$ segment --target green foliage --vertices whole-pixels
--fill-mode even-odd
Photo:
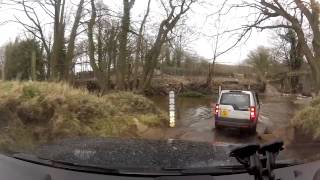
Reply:
[[[22,90],[22,96],[29,99],[35,97],[35,96],[40,94],[38,89],[33,86],[24,86]]]
[[[305,108],[298,112],[295,116],[291,121],[291,124],[295,127],[300,128],[304,131],[311,134],[315,138],[319,138],[320,136],[320,116],[319,118],[320,110],[320,97],[317,98],[311,102],[311,106]]]
[[[31,64],[32,52],[34,51],[36,55],[36,74],[39,80],[43,79],[44,73],[44,64],[43,60],[40,46],[38,42],[32,39],[30,39],[19,41],[18,38],[15,42],[11,43],[8,44],[5,48],[5,76],[7,80],[19,79],[20,80],[27,80],[31,78]]]
[[[100,97],[90,94],[86,91],[72,88],[65,84],[41,82],[0,82],[0,130],[0,146],[16,147],[31,146],[36,143],[42,143],[57,139],[69,137],[90,136],[98,136],[102,137],[109,136],[119,136],[130,132],[134,136],[137,132],[131,130],[135,128],[135,120],[148,126],[159,126],[164,125],[167,121],[166,116],[149,100],[142,96],[127,92],[112,93],[105,96]],[[2,124],[5,124],[5,130],[2,129]]]

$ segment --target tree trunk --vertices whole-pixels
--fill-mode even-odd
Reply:
[[[63,75],[64,73],[64,80],[68,82],[69,80],[70,82],[70,73],[73,67],[73,65],[72,61],[74,57],[75,41],[77,34],[77,30],[79,26],[80,21],[83,7],[84,1],[85,0],[81,0],[78,6],[78,7],[73,25],[70,36],[69,42],[68,44],[66,56],[64,70]]]
[[[213,80],[215,63],[213,61],[212,65],[211,62],[208,67],[209,69],[208,75],[207,79],[206,86],[211,89],[212,87],[213,82],[212,84],[212,82]]]
[[[88,44],[89,42],[88,52],[89,56],[90,64],[93,70],[94,74],[97,79],[97,82],[100,88],[100,91],[102,95],[105,91],[106,87],[106,77],[104,73],[100,71],[100,70],[97,64],[96,65],[95,52],[95,46],[93,38],[93,30],[96,18],[96,10],[94,0],[91,0],[91,4],[92,12],[90,21],[88,25]]]
[[[157,65],[158,58],[159,56],[162,43],[158,42],[158,43],[156,42],[155,44],[147,54],[145,58],[146,60],[145,59],[144,73],[143,82],[142,87],[141,85],[143,91],[149,88],[151,84],[151,81],[153,77],[154,71]]]
[[[148,0],[148,2],[147,9],[140,26],[139,31],[137,42],[136,46],[135,59],[133,67],[133,79],[132,77],[133,85],[132,83],[133,89],[137,89],[139,85],[138,82],[139,71],[139,67],[141,67],[142,56],[142,52],[143,36],[143,32],[148,15],[149,15],[150,7],[151,0]]]
[[[110,88],[110,87],[111,79],[110,81],[111,75],[111,68],[112,60],[110,57],[107,64],[107,68],[106,81],[106,90],[109,90]]]
[[[317,95],[319,95],[320,89],[320,69],[319,65],[317,66],[315,66],[311,68],[312,70],[312,75],[314,82],[314,90]]]
[[[135,0],[128,1],[130,0],[123,0],[123,15],[121,21],[121,29],[119,43],[119,58],[117,64],[118,69],[117,74],[117,89],[122,90],[124,90],[126,80],[126,76],[128,72],[128,51],[127,49],[128,37],[130,22],[130,10],[133,5],[134,1]]]
[[[37,80],[36,75],[36,54],[35,49],[32,50],[31,61],[31,77],[32,81],[36,81]]]
[[[298,92],[298,86],[299,80],[299,76],[293,75],[295,76],[291,76],[290,79],[291,89],[291,93],[294,94]]]
[[[53,80],[59,80],[61,73],[60,75],[61,66],[60,61],[61,63],[61,54],[63,50],[64,30],[64,14],[65,0],[56,0],[54,8],[55,8],[54,25],[54,38],[53,46],[51,54],[50,63],[50,74],[51,72],[50,79]]]
[[[172,4],[172,0],[169,1],[170,5],[170,9],[167,14],[167,18],[162,21],[159,27],[157,37],[152,47],[147,53],[145,60],[144,70],[143,85],[141,86],[141,90],[145,90],[150,87],[151,81],[153,77],[154,71],[157,66],[158,60],[161,50],[163,44],[168,40],[167,37],[169,32],[173,30],[177,23],[180,19],[182,15],[186,13],[190,8],[191,4],[195,1],[190,1],[188,4],[185,0],[179,1],[181,4],[177,6],[173,6]],[[174,10],[179,9],[177,13]]]

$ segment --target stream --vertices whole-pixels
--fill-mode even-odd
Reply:
[[[298,109],[297,105],[293,103],[293,99],[289,97],[277,97],[271,96],[265,97],[261,97],[261,109],[257,127],[257,133],[253,135],[242,130],[228,128],[230,129],[216,130],[214,127],[214,120],[212,114],[212,110],[211,106],[216,102],[217,96],[195,98],[185,97],[176,97],[176,126],[172,128],[160,129],[153,129],[145,133],[145,136],[151,139],[177,139],[193,141],[209,142],[216,145],[225,146],[252,143],[264,143],[271,142],[278,139],[282,139],[285,143],[287,141],[286,132],[284,132],[294,114]],[[285,157],[290,158],[300,157],[298,158],[301,159],[308,158],[305,152],[305,146],[295,146],[301,148],[287,148],[285,153],[283,153]],[[158,107],[167,112],[168,112],[168,97],[160,96],[149,97]],[[320,152],[320,144],[309,144],[310,148],[309,155],[312,156],[316,153]]]

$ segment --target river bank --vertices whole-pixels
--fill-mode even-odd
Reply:
[[[220,146],[237,145],[249,143],[265,143],[280,139],[284,140],[287,148],[292,151],[290,157],[303,152],[302,146],[308,147],[311,143],[315,152],[320,149],[316,147],[312,138],[298,134],[302,131],[296,131],[290,126],[290,122],[296,112],[306,105],[301,105],[302,99],[290,96],[267,95],[261,96],[262,105],[257,134],[253,135],[234,129],[226,129],[218,132],[214,127],[212,112],[212,104],[217,100],[217,95],[209,95],[198,97],[192,97],[176,96],[176,127],[168,128],[168,96],[152,96],[147,98],[127,92],[112,93],[101,97],[91,94],[84,90],[75,89],[63,84],[48,83],[14,82],[0,82],[0,145],[10,149],[23,149],[34,146],[39,143],[51,142],[61,138],[88,137],[120,137],[150,139],[176,139],[207,142]],[[296,103],[299,99],[300,105]]]
[[[59,139],[75,137],[138,137],[141,128],[148,127],[156,127],[167,126],[167,117],[165,113],[155,106],[153,102],[142,96],[127,92],[118,92],[99,97],[82,89],[75,89],[65,84],[58,83],[36,82],[17,82],[13,81],[7,82],[0,81],[0,148],[7,150],[15,150],[30,148],[38,144],[51,142]]]
[[[240,90],[238,89],[246,90],[250,89],[251,90],[262,93],[265,91],[265,84],[254,79],[250,78],[222,77],[215,77],[210,87],[206,82],[206,77],[202,76],[197,77],[179,76],[175,76],[163,74],[164,75],[159,75],[154,78],[149,89],[145,90],[145,95],[150,96],[163,96],[168,95],[169,91],[173,90],[178,95],[188,97],[199,97],[209,95],[218,94],[219,86],[223,89]]]

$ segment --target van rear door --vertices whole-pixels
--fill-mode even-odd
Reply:
[[[227,92],[222,94],[220,98],[219,109],[220,107],[219,116],[219,117],[223,118],[240,119],[250,119],[250,110],[249,112],[250,104],[250,94],[245,93],[240,91],[241,92]]]

